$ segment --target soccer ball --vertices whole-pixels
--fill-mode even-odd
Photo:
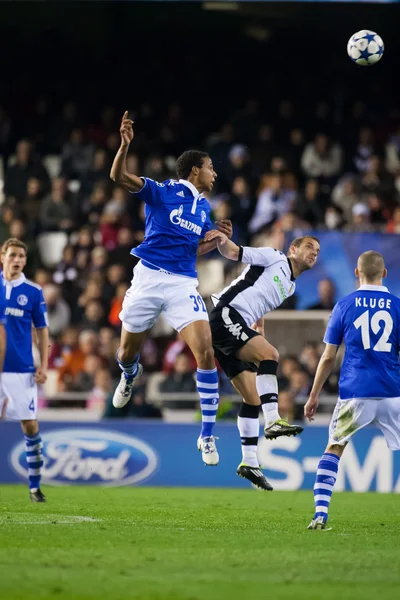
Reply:
[[[369,30],[361,30],[353,35],[348,41],[347,52],[352,61],[361,66],[370,66],[378,62],[382,57],[384,50],[384,44],[381,37],[374,32]]]

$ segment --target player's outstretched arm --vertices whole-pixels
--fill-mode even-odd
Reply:
[[[318,365],[309,399],[308,400],[304,408],[304,414],[311,422],[318,406],[320,393],[324,384],[331,373],[335,363],[337,351],[339,346],[327,343]]]
[[[110,176],[113,181],[132,192],[138,192],[143,188],[144,184],[143,180],[139,177],[133,174],[128,173],[126,167],[126,158],[130,144],[134,136],[133,125],[133,121],[128,118],[128,111],[125,112],[122,118],[120,130],[121,140],[121,145],[114,159],[111,169]]]
[[[216,240],[218,250],[222,256],[231,260],[239,261],[240,252],[240,247],[229,239],[225,234],[217,230],[211,230],[206,233],[204,240],[205,243],[210,242]]]
[[[217,247],[217,240],[213,239],[210,241],[206,241],[206,237],[202,240],[200,240],[198,248],[197,255],[200,256],[212,251]],[[232,222],[229,220],[224,219],[216,222],[217,227],[219,231],[225,234],[229,239],[232,237],[233,231]]]

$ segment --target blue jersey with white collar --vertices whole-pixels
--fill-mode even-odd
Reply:
[[[399,359],[400,337],[400,299],[392,295],[386,287],[373,285],[362,285],[359,289],[339,301],[334,308],[327,327],[324,343],[339,345],[344,341],[345,345],[345,353],[341,369],[339,384],[339,395],[342,400],[354,398],[389,398],[400,397],[400,366]]]
[[[138,247],[131,249],[132,254],[155,266],[175,274],[195,278],[197,277],[196,266],[198,243],[212,227],[210,219],[210,206],[208,200],[187,180],[168,180],[162,183],[156,182],[148,178],[143,178],[144,186],[137,194],[139,198],[145,202],[145,239]]]
[[[22,373],[35,372],[32,350],[32,323],[35,328],[43,328],[47,327],[46,305],[44,299],[42,290],[40,286],[28,280],[22,273],[18,279],[10,281],[4,280],[5,290],[5,305],[7,344],[3,372]]]

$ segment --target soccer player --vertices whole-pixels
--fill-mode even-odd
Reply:
[[[45,502],[46,499],[40,488],[41,469],[43,465],[42,444],[36,417],[37,409],[37,383],[46,383],[49,340],[46,311],[46,307],[41,287],[25,278],[23,271],[27,258],[27,246],[15,237],[3,242],[1,257],[5,290],[5,305],[7,344],[1,381],[0,415],[6,398],[5,416],[10,420],[20,420],[25,438],[30,497],[33,502]],[[32,324],[36,328],[41,365],[35,369],[32,352]]]
[[[237,470],[238,475],[249,480],[260,489],[271,490],[271,486],[261,471],[257,456],[257,448],[259,433],[259,409],[261,404],[265,422],[264,435],[268,439],[299,434],[303,431],[302,427],[291,425],[281,418],[278,411],[278,385],[276,376],[279,358],[278,352],[264,337],[263,316],[281,305],[286,298],[292,296],[295,290],[295,279],[302,273],[315,265],[320,249],[319,240],[311,235],[295,239],[290,245],[288,255],[269,247],[254,248],[237,246],[219,231],[211,231],[206,235],[205,240],[216,239],[220,253],[228,259],[239,261],[248,265],[241,275],[220,293],[212,296],[214,307],[210,315],[210,320],[215,356],[232,383],[243,399],[239,412],[238,425],[242,446],[242,460]]]
[[[374,421],[381,430],[390,450],[400,450],[400,366],[398,357],[400,344],[400,300],[381,284],[387,273],[382,255],[374,251],[369,251],[362,254],[358,259],[355,275],[359,279],[360,287],[337,303],[332,312],[324,338],[326,346],[318,366],[310,396],[304,408],[304,414],[311,422],[317,409],[319,394],[334,365],[337,351],[343,340],[345,344],[345,353],[341,369],[339,384],[339,399],[334,411],[330,425],[328,445],[318,464],[314,489],[315,514],[307,529],[326,530],[330,502],[338,471],[339,461],[349,440],[358,431]]]
[[[209,203],[202,193],[212,191],[216,175],[210,158],[206,153],[192,150],[184,152],[177,160],[176,168],[179,181],[169,180],[161,183],[129,173],[126,169],[126,158],[129,146],[134,136],[132,122],[125,111],[120,128],[121,144],[113,163],[110,176],[117,183],[123,186],[145,203],[145,238],[142,244],[131,250],[131,254],[141,259],[135,268],[132,283],[125,296],[120,317],[122,323],[121,340],[117,359],[122,372],[121,379],[113,398],[113,406],[122,408],[130,399],[134,383],[143,370],[139,362],[140,349],[148,333],[158,316],[163,312],[168,323],[180,334],[195,356],[197,364],[197,388],[199,393],[202,413],[202,429],[196,444],[206,465],[214,466],[218,464],[219,458],[213,433],[219,401],[217,372],[214,359],[208,315],[204,302],[197,290],[196,257],[216,248],[216,241],[204,242],[204,236],[212,228]],[[233,231],[230,220],[217,223],[220,230],[230,237]]]

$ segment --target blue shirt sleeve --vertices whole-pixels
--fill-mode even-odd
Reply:
[[[343,322],[342,315],[339,304],[336,304],[333,310],[329,320],[323,341],[326,343],[335,345],[339,346],[342,342],[344,333],[343,328]]]
[[[48,327],[47,314],[47,309],[42,290],[40,290],[36,296],[33,308],[32,315],[32,320],[34,325],[37,329]]]
[[[151,206],[161,206],[163,203],[163,199],[167,189],[165,184],[157,182],[151,179],[144,177],[140,177],[144,181],[144,185],[141,190],[137,192],[132,192],[136,195],[143,201],[147,204]]]
[[[213,224],[209,216],[208,216],[203,226],[201,237],[203,238],[207,232],[213,228]]]

